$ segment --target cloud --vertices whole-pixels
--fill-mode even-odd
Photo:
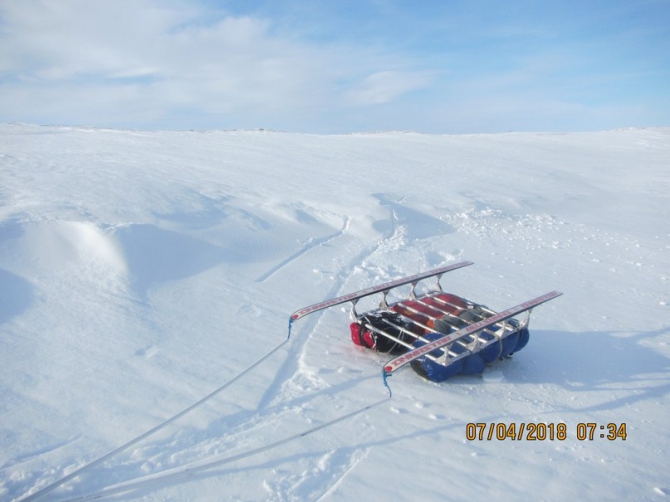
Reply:
[[[644,25],[637,26],[635,16],[617,14],[608,26],[600,22],[601,8],[589,8],[592,15],[575,17],[562,3],[549,17],[543,3],[528,2],[534,8],[505,9],[487,1],[404,6],[401,2],[312,2],[304,0],[250,2],[195,0],[0,0],[0,123],[11,121],[161,129],[268,127],[292,131],[327,132],[391,129],[455,132],[478,115],[482,130],[507,130],[510,122],[500,109],[528,115],[523,128],[541,129],[601,127],[593,113],[581,114],[581,109],[622,111],[610,126],[667,122],[667,85],[667,55],[661,50],[665,25],[637,6],[633,12],[646,15]],[[466,103],[477,108],[475,114],[464,108]]]
[[[59,123],[78,122],[123,126],[125,122],[143,125],[189,117],[196,123],[198,117],[229,117],[221,121],[227,125],[244,114],[259,121],[274,115],[335,107],[387,103],[406,93],[427,86],[431,79],[422,72],[388,71],[403,65],[398,55],[344,44],[311,44],[274,31],[272,20],[248,16],[233,16],[221,11],[208,11],[182,1],[124,0],[93,2],[86,0],[7,0],[1,6],[0,54],[0,120]]]
[[[365,78],[358,86],[347,93],[350,100],[354,103],[360,105],[370,105],[387,103],[407,93],[427,87],[434,81],[434,72],[423,71],[419,72],[381,71],[372,74]]]
[[[65,79],[83,75],[97,75],[106,76],[116,71],[127,71],[140,64],[156,50],[166,29],[179,19],[177,13],[151,6],[149,2],[131,2],[124,0],[113,2],[88,2],[80,0],[38,0],[27,2],[16,0],[6,0],[1,8],[2,21],[0,59],[0,70],[4,72],[14,72],[25,78],[52,80]]]

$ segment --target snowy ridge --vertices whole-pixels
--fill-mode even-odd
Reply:
[[[405,133],[327,136],[248,131],[157,132],[1,125],[0,134],[0,500],[20,500],[164,421],[245,369],[286,338],[286,319],[298,308],[412,274],[469,259],[478,265],[442,277],[443,288],[500,310],[530,298],[537,290],[561,290],[564,296],[533,313],[529,346],[479,376],[454,378],[440,385],[427,383],[409,370],[394,376],[394,399],[300,440],[198,474],[117,495],[120,500],[360,500],[411,499],[419,491],[424,499],[662,500],[670,491],[667,472],[670,335],[670,171],[670,129],[656,128],[585,133],[440,136]],[[347,312],[343,305],[312,314],[295,325],[291,341],[221,395],[130,450],[94,468],[51,493],[50,500],[67,500],[218,456],[237,455],[315,427],[379,401],[386,395],[379,372],[387,357],[357,349],[349,340]],[[569,434],[564,441],[468,441],[464,429],[470,423],[565,423]],[[578,440],[578,423],[627,423],[627,441]],[[363,298],[357,310],[375,305]]]

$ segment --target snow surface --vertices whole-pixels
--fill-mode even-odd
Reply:
[[[441,282],[447,290],[501,310],[556,288],[565,295],[534,310],[528,347],[480,374],[430,384],[407,368],[389,379],[394,396],[383,404],[309,436],[216,469],[115,496],[118,500],[501,500],[664,500],[670,493],[669,409],[670,367],[670,128],[562,134],[521,133],[453,136],[393,133],[322,136],[261,131],[147,132],[11,124],[0,127],[0,500],[16,500],[36,491],[165,420],[230,379],[284,339],[290,313],[309,304],[456,261],[471,260],[475,265],[446,275]],[[264,363],[215,398],[152,437],[53,491],[46,499],[63,500],[96,492],[107,486],[194,462],[240,453],[306,430],[379,400],[387,394],[379,373],[388,357],[355,347],[349,339],[347,308],[336,307],[297,321],[290,341]],[[466,441],[466,423],[566,423],[568,438],[562,441]],[[577,423],[627,423],[627,440],[577,440]]]

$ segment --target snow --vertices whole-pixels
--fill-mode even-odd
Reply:
[[[670,376],[670,128],[657,128],[559,134],[525,133],[449,136],[399,132],[324,136],[261,131],[153,132],[7,124],[0,128],[0,500],[20,500],[159,424],[234,377],[286,338],[289,314],[303,306],[464,259],[476,265],[444,275],[444,289],[501,310],[554,289],[565,294],[533,311],[530,342],[523,351],[475,376],[459,376],[440,384],[429,383],[407,368],[389,379],[394,395],[382,404],[308,436],[220,467],[115,495],[116,500],[484,500],[663,500],[670,492],[668,401]],[[290,340],[266,361],[211,400],[158,433],[51,492],[45,499],[65,500],[95,493],[105,487],[189,464],[239,454],[307,430],[385,398],[380,369],[389,357],[355,347],[349,339],[347,309],[338,306],[295,322]],[[467,423],[565,423],[566,440],[466,440]],[[626,423],[627,440],[577,440],[578,423]],[[357,310],[375,305],[366,299]]]

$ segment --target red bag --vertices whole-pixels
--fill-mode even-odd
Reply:
[[[392,354],[402,352],[408,349],[401,343],[398,343],[398,339],[403,342],[411,343],[413,338],[405,332],[409,327],[407,321],[395,312],[386,310],[378,310],[365,313],[358,318],[358,320],[350,325],[351,337],[354,344],[375,350],[379,352],[388,353]],[[366,328],[366,325],[371,326],[386,333],[392,337],[385,335],[373,329]]]

